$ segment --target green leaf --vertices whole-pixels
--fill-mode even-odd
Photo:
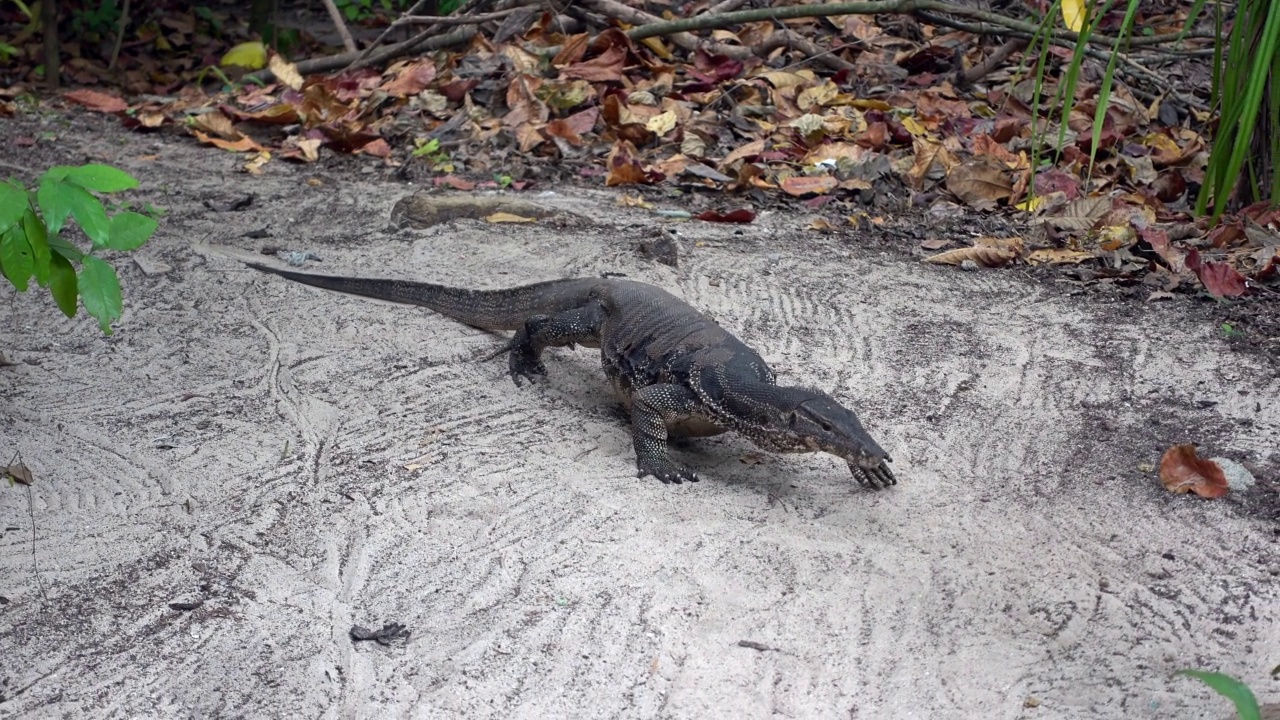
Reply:
[[[57,254],[51,257],[50,271],[50,290],[53,297],[60,310],[69,318],[73,318],[77,310],[78,286],[76,272],[68,260],[61,255]]]
[[[76,184],[88,190],[105,193],[117,192],[137,187],[138,181],[128,174],[116,168],[102,164],[89,164],[73,168],[66,174],[66,180]]]
[[[87,254],[82,260],[83,266],[79,274],[79,292],[87,312],[98,320],[102,331],[109,336],[112,332],[110,323],[122,315],[122,297],[120,284],[114,268],[104,260]]]
[[[18,291],[25,292],[28,288],[28,282],[33,272],[32,250],[23,228],[19,225],[15,225],[6,230],[0,240],[0,264],[3,268],[3,272]]]
[[[77,247],[63,238],[59,235],[49,235],[47,239],[50,247],[53,252],[71,262],[80,262],[85,254]]]
[[[100,201],[86,190],[78,186],[69,184],[61,184],[60,186],[73,215],[83,231],[91,240],[95,248],[105,247],[109,239],[110,227],[105,210]]]
[[[71,210],[65,190],[68,186],[64,185],[58,180],[50,178],[51,169],[41,180],[37,193],[37,203],[40,207],[44,222],[49,233],[56,234],[64,227],[66,219],[70,214]]]
[[[27,239],[32,251],[33,273],[38,284],[43,287],[49,284],[51,254],[45,226],[29,207],[23,217],[23,227]]]
[[[0,232],[3,232],[21,220],[24,212],[28,205],[27,193],[23,188],[12,182],[0,183]]]
[[[110,229],[106,247],[115,250],[133,250],[144,244],[157,229],[158,223],[153,219],[137,212],[125,211],[117,214],[110,218]]]
[[[74,169],[74,166],[59,165],[50,167],[41,177],[40,183],[50,182],[54,183],[61,182]]]
[[[1200,680],[1217,692],[1232,702],[1235,706],[1239,720],[1260,720],[1260,710],[1256,698],[1248,686],[1232,677],[1221,673],[1185,669],[1177,672]]]

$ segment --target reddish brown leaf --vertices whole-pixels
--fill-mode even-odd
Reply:
[[[593,82],[621,82],[623,75],[623,70],[626,53],[624,49],[614,45],[600,55],[590,60],[575,63],[561,71],[564,77],[572,79],[581,79]]]
[[[785,179],[780,183],[783,191],[793,196],[799,197],[810,194],[823,194],[837,187],[839,181],[834,177],[827,175],[817,176],[793,176]]]
[[[1050,168],[1036,174],[1034,183],[1036,192],[1039,195],[1046,195],[1053,192],[1062,192],[1068,200],[1074,200],[1080,197],[1080,180],[1077,175],[1054,168]]]
[[[405,97],[418,94],[428,87],[435,78],[436,70],[434,62],[429,60],[424,60],[402,66],[397,72],[395,78],[383,85],[382,89],[388,94],[395,97]]]
[[[858,144],[868,148],[879,150],[884,148],[888,144],[890,137],[890,131],[888,125],[884,122],[874,122],[869,124],[866,130],[858,135],[855,140]]]
[[[1180,494],[1191,492],[1206,498],[1219,498],[1228,492],[1228,483],[1220,466],[1213,461],[1197,457],[1195,445],[1185,444],[1172,446],[1164,454],[1160,462],[1159,475],[1163,486],[1169,491]]]
[[[581,145],[583,141],[581,136],[591,131],[594,127],[600,113],[598,108],[592,107],[565,118],[552,120],[543,128],[543,132],[550,137],[559,137],[576,146]]]
[[[1160,201],[1167,203],[1174,202],[1183,196],[1187,189],[1187,184],[1181,172],[1176,169],[1169,169],[1160,173],[1151,187]]]
[[[192,132],[201,142],[213,145],[222,149],[237,152],[261,151],[265,149],[257,143],[251,138],[243,136],[235,140],[229,140],[206,134],[198,130],[192,130]]]
[[[608,174],[605,182],[606,186],[611,186],[629,184],[644,184],[647,180],[646,174],[637,158],[637,151],[634,145],[628,141],[622,140],[614,145],[607,159]]]
[[[384,138],[377,138],[360,147],[360,148],[354,151],[357,154],[366,154],[381,158],[389,158],[392,152],[391,148]]]
[[[1154,227],[1145,226],[1138,229],[1139,236],[1150,245],[1154,251],[1164,260],[1170,271],[1176,274],[1183,272],[1186,268],[1186,257],[1180,250],[1173,248],[1166,230]]]
[[[116,113],[126,111],[129,106],[124,100],[116,96],[98,91],[86,89],[81,89],[68,92],[64,94],[64,98],[81,105],[90,110],[106,113]]]
[[[1193,248],[1187,252],[1186,265],[1197,277],[1208,292],[1216,298],[1231,297],[1237,297],[1245,294],[1248,288],[1245,278],[1233,268],[1225,263],[1206,261],[1201,259],[1197,250]]]
[[[1014,166],[1019,162],[1018,157],[991,136],[986,134],[981,134],[973,137],[971,148],[974,155],[987,155],[993,157],[1008,166]]]
[[[580,33],[566,38],[557,54],[552,60],[552,65],[561,68],[579,61],[584,57],[590,37],[588,33]]]
[[[695,217],[695,219],[711,222],[730,223],[749,223],[753,221],[755,217],[755,212],[747,208],[743,208],[727,213],[720,213],[716,211],[710,210],[705,211]]]
[[[439,92],[450,101],[456,103],[461,103],[470,91],[476,87],[479,83],[479,78],[468,78],[466,79],[456,79],[439,86]]]
[[[452,189],[464,191],[470,191],[476,189],[476,183],[453,175],[447,175],[433,178],[433,184],[437,187],[446,187]]]

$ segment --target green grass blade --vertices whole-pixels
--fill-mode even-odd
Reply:
[[[1255,696],[1247,685],[1232,677],[1221,673],[1184,669],[1177,673],[1198,679],[1229,700],[1235,705],[1239,720],[1260,720],[1260,709]]]

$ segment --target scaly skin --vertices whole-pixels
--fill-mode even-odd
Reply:
[[[514,330],[516,334],[491,357],[507,352],[509,373],[516,384],[547,374],[540,357],[546,347],[598,346],[603,368],[622,401],[630,408],[639,477],[651,475],[665,483],[699,480],[698,475],[668,457],[668,435],[706,436],[734,430],[765,450],[776,452],[827,452],[845,460],[858,482],[879,489],[896,484],[888,454],[869,436],[854,413],[820,390],[776,385],[774,373],[759,355],[705,315],[657,286],[621,279],[567,279],[496,291],[469,290],[418,282],[312,275],[249,263],[255,269],[308,285],[367,297],[427,307],[466,324],[489,330]]]

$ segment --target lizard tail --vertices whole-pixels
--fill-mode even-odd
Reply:
[[[532,315],[551,315],[579,307],[587,302],[591,288],[601,283],[596,279],[565,279],[500,290],[472,290],[412,281],[318,275],[284,270],[255,263],[244,263],[251,268],[314,287],[382,300],[426,307],[470,326],[493,331],[520,329]]]

